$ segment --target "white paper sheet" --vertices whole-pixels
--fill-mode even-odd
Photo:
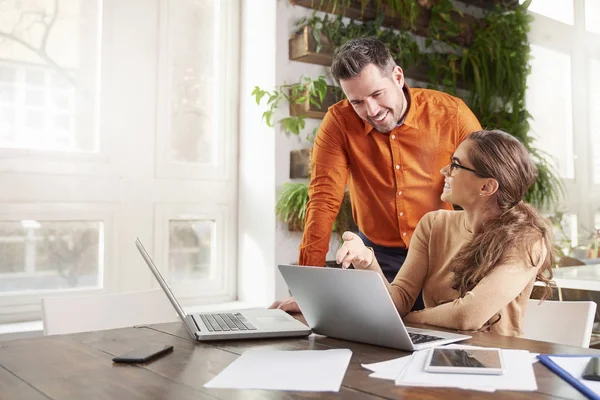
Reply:
[[[390,380],[395,380],[409,363],[411,361],[412,355],[402,357],[381,362],[368,364],[361,364],[362,367],[373,372],[368,377]],[[482,348],[478,346],[464,345],[450,345],[446,347],[459,346],[462,348]],[[530,353],[532,363],[535,363],[539,361],[536,356],[540,353]]]
[[[582,384],[586,386],[595,393],[600,395],[600,382],[598,381],[585,380],[580,378],[585,368],[591,357],[554,357],[550,356],[550,359],[566,371],[570,373],[574,377],[578,379]]]
[[[244,353],[204,386],[210,388],[260,389],[275,390],[306,391],[327,391],[338,392],[350,360],[352,352],[348,349],[315,350],[297,351],[259,350],[249,350]]]
[[[429,350],[414,352],[412,360],[396,380],[396,385],[407,386],[450,387],[484,391],[507,390],[536,391],[537,386],[530,353],[525,350],[510,350],[502,349],[505,372],[501,375],[452,374],[448,373],[431,373],[424,370],[426,360]],[[459,348],[462,346],[447,346]]]
[[[398,376],[409,363],[412,358],[412,355],[402,357],[381,362],[369,364],[361,364],[362,367],[374,372],[369,375],[369,377],[391,380],[395,380]]]

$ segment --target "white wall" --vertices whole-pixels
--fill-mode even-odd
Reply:
[[[239,155],[238,262],[238,299],[245,302],[266,305],[274,299],[275,265],[274,253],[275,241],[275,217],[273,211],[275,207],[275,132],[264,124],[261,120],[262,111],[250,95],[254,86],[271,87],[275,86],[276,60],[275,36],[276,0],[246,0],[242,2],[241,19],[241,53]]]

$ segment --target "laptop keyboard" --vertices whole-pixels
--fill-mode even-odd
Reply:
[[[199,314],[200,317],[209,331],[213,332],[216,331],[241,331],[256,330],[257,328],[252,325],[241,313],[214,313],[212,314]]]
[[[420,344],[433,341],[442,340],[445,338],[433,336],[415,333],[410,333],[409,331],[409,334],[410,338],[414,345],[415,344]]]

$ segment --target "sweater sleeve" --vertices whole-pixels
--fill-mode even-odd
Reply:
[[[545,247],[539,242],[534,245],[532,250],[523,254],[514,254],[504,263],[495,267],[489,274],[480,281],[472,291],[467,292],[464,296],[453,301],[420,311],[411,313],[405,318],[406,322],[422,323],[460,330],[478,330],[496,314],[517,297],[536,276],[545,257]],[[532,266],[532,260],[536,261]]]
[[[404,263],[392,283],[388,283],[384,276],[388,290],[397,309],[400,315],[403,316],[409,313],[423,287],[425,279],[429,270],[429,266],[428,245],[432,227],[439,212],[438,210],[425,214],[418,224],[412,237],[408,253]],[[368,269],[376,270],[383,276],[381,269],[375,257]]]

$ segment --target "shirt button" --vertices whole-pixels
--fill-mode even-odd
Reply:
[[[403,216],[403,212],[400,212],[399,215],[402,216]]]
[[[399,170],[400,169],[400,165],[396,165],[396,169]]]
[[[407,234],[405,231],[402,235],[402,236],[406,236]]]
[[[395,135],[393,135],[392,134],[391,139],[395,139]]]
[[[399,190],[398,195],[402,195],[402,191],[400,191]]]

